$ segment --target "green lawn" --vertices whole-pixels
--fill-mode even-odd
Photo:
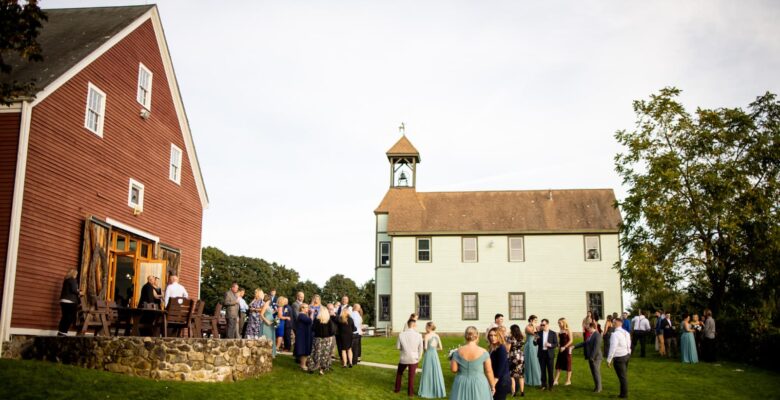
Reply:
[[[232,383],[213,384],[176,382],[160,382],[44,362],[0,360],[0,399],[190,399],[356,399],[402,399],[405,395],[392,393],[395,370],[358,366],[352,369],[336,368],[324,377],[300,372],[290,357],[280,356],[274,361],[274,372],[261,378]],[[724,363],[719,366],[705,364],[687,365],[660,358],[654,354],[645,359],[634,358],[629,366],[630,396],[636,399],[710,398],[715,397],[734,399],[745,398],[778,398],[780,394],[780,374],[736,364]],[[617,380],[612,369],[602,368],[605,392],[599,395],[591,393],[592,384],[587,367],[580,351],[575,352],[573,386],[559,387],[550,393],[531,388],[527,390],[526,398],[605,398],[617,393]],[[365,338],[363,360],[394,364],[398,361],[394,338]],[[446,350],[462,342],[458,337],[443,338]],[[442,362],[447,388],[452,384],[453,375]],[[659,386],[664,393],[659,397]]]

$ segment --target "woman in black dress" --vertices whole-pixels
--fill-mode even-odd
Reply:
[[[573,338],[567,322],[565,318],[559,318],[558,323],[560,330],[558,335],[559,351],[556,362],[556,371],[554,385],[558,385],[558,381],[562,370],[567,370],[567,380],[565,385],[571,385],[572,367],[572,358]]]
[[[494,400],[504,400],[511,391],[511,383],[508,354],[505,343],[504,335],[501,334],[499,328],[495,327],[489,330],[487,336],[488,345],[493,375],[496,380],[495,387],[495,391],[493,397]]]
[[[306,366],[307,360],[312,351],[312,319],[308,316],[309,307],[307,303],[302,303],[299,309],[299,313],[295,325],[295,336],[294,355],[300,364],[300,368],[305,371],[307,370]]]
[[[338,346],[341,350],[340,355],[343,368],[352,367],[352,341],[353,333],[355,330],[355,325],[353,320],[347,307],[343,307],[341,313],[338,317],[337,327],[338,335],[337,333]]]

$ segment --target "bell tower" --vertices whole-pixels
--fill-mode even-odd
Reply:
[[[405,126],[403,122],[399,128],[403,136],[388,150],[386,154],[390,163],[390,188],[415,188],[416,184],[416,168],[421,159],[418,151],[405,136]]]

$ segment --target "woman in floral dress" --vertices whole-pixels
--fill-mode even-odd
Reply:
[[[258,339],[261,334],[261,322],[259,312],[263,305],[263,297],[264,295],[262,290],[258,288],[255,292],[253,301],[249,304],[249,315],[246,328],[246,335],[247,339]]]
[[[314,339],[312,353],[308,361],[309,372],[313,374],[316,370],[322,375],[326,371],[331,369],[333,348],[334,348],[334,339],[336,332],[336,326],[334,321],[330,317],[329,312],[322,310],[314,321],[313,326]]]
[[[512,386],[512,394],[514,397],[517,392],[517,386],[519,386],[520,396],[524,396],[524,376],[525,368],[524,345],[524,339],[520,328],[517,324],[510,326],[510,334],[507,338],[507,343],[510,345],[509,352],[510,374]]]

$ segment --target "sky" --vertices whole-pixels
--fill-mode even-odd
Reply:
[[[160,0],[158,6],[211,203],[204,213],[202,243],[232,254],[256,257],[286,265],[321,286],[332,274],[343,274],[361,284],[374,277],[374,213],[390,184],[386,152],[400,137],[398,126],[404,121],[408,138],[422,155],[416,183],[418,191],[441,191],[612,188],[620,199],[626,191],[614,169],[614,155],[621,151],[613,136],[617,130],[634,128],[633,100],[645,99],[665,86],[682,88],[681,102],[688,108],[744,107],[764,92],[780,93],[780,3],[769,1],[453,1],[244,1]],[[43,8],[151,4],[147,1],[39,1]]]

